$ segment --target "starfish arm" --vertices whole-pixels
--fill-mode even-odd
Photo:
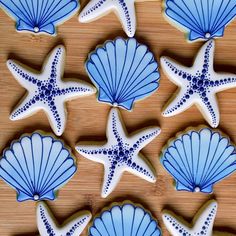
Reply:
[[[140,154],[133,158],[133,162],[132,163],[127,170],[129,172],[147,181],[152,183],[156,182],[156,176],[153,169],[152,170],[151,164],[147,162],[148,161],[143,158],[146,158],[142,155]]]
[[[214,58],[215,44],[214,40],[210,40],[204,44],[199,51],[196,57],[195,62],[193,66],[193,69],[196,71],[204,69],[209,71],[212,72],[214,67]]]
[[[162,218],[165,225],[167,229],[170,233],[172,235],[177,236],[181,236],[185,235],[182,233],[185,233],[186,235],[194,235],[190,233],[191,231],[191,229],[183,224],[183,223],[178,220],[171,214],[167,212],[165,212],[162,214]],[[189,234],[186,234],[186,233],[187,232]]]
[[[111,165],[106,165],[104,169],[104,176],[102,190],[101,196],[104,198],[111,194],[118,184],[122,176],[123,172],[123,171],[120,167],[116,166],[114,170],[112,168],[111,170]]]
[[[213,200],[209,204],[207,203],[209,205],[203,207],[204,211],[200,210],[201,214],[195,222],[195,225],[193,229],[196,231],[198,230],[198,231],[204,228],[204,235],[208,236],[212,236],[212,233],[214,221],[217,213],[217,202]]]
[[[110,111],[108,118],[107,127],[107,132],[106,130],[108,141],[108,142],[112,144],[117,143],[117,139],[121,139],[123,137],[127,137],[127,133],[126,129],[123,124],[119,110],[116,108],[112,108]]]
[[[82,143],[78,143],[75,148],[78,153],[88,159],[96,162],[104,164],[105,162],[106,157],[104,153],[104,152],[107,153],[107,150],[106,145],[87,145],[86,142],[80,142]]]
[[[91,0],[81,12],[79,16],[79,20],[81,23],[85,23],[93,21],[103,16],[107,13],[108,14],[111,9],[114,8],[114,5],[112,1],[110,0]]]
[[[220,117],[218,104],[216,99],[215,94],[208,94],[207,98],[207,101],[203,100],[200,101],[202,102],[198,102],[197,105],[202,114],[207,121],[210,125],[211,127],[216,128],[219,124]]]
[[[52,234],[55,235],[58,233],[58,229],[56,223],[55,225],[55,220],[53,219],[52,214],[44,202],[39,202],[37,205],[37,224],[40,235],[48,236]]]
[[[160,134],[161,130],[159,127],[151,127],[144,129],[136,133],[130,137],[130,139],[135,141],[135,143],[137,146],[137,150],[141,150],[143,148],[148,144],[155,138]]]
[[[181,88],[177,95],[175,93],[165,106],[162,113],[164,117],[170,117],[179,114],[184,111],[191,107],[192,106],[194,102],[190,100],[186,99],[186,94],[187,96],[186,90],[182,89]]]
[[[65,50],[64,46],[60,45],[53,49],[45,61],[42,71],[43,71],[41,76],[44,80],[48,80],[49,76],[51,78],[56,78],[60,79],[62,78],[64,73],[65,55]]]
[[[37,103],[34,97],[32,99],[32,97],[29,93],[24,99],[24,100],[20,102],[18,106],[13,110],[10,116],[10,119],[13,120],[19,120],[28,117],[32,115],[39,110]]]
[[[191,75],[191,68],[186,67],[179,64],[173,60],[167,57],[161,57],[160,62],[163,69],[165,73],[171,81],[177,85],[177,86],[181,87],[183,83],[187,83],[186,77],[189,75]]]
[[[33,90],[31,89],[37,88],[37,87],[36,83],[40,81],[36,78],[40,75],[35,73],[34,73],[26,66],[16,61],[12,60],[8,60],[7,62],[7,66],[9,70],[20,85],[29,91]]]
[[[77,236],[81,235],[85,228],[88,224],[91,218],[91,213],[87,211],[86,212],[84,211],[85,212],[80,212],[75,215],[71,216],[72,220],[65,224],[60,230],[60,235],[64,235]]]
[[[212,76],[214,79],[214,85],[213,85],[215,93],[220,92],[228,89],[235,88],[236,86],[236,74],[224,73],[214,73],[214,75]]]
[[[47,116],[52,129],[53,129],[54,133],[59,136],[62,135],[63,132],[65,128],[67,118],[67,114],[66,109],[64,106],[64,100],[60,97],[56,97],[52,104],[51,102],[48,104],[42,105],[42,109],[43,109]]]
[[[96,89],[91,85],[88,83],[80,81],[81,82],[65,82],[63,83],[60,96],[64,98],[66,100],[70,100],[74,98],[86,95],[90,95],[96,93]]]
[[[126,1],[122,0],[118,0],[116,6],[116,13],[120,19],[122,26],[128,37],[133,37],[135,33],[136,29],[136,14],[135,10],[134,1],[132,0]]]

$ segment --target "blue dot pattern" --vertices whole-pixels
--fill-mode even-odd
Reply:
[[[132,25],[131,18],[128,7],[125,1],[126,0],[111,0],[115,2],[117,1],[118,5],[123,12],[126,21],[125,21],[129,34],[132,34],[132,28],[136,26]],[[104,5],[107,1],[112,1],[110,0],[97,0],[99,1],[95,2],[96,3],[84,12],[82,13],[81,18],[85,17],[91,14],[96,11]]]
[[[131,144],[126,142],[123,137],[120,136],[119,131],[117,127],[117,118],[113,112],[112,115],[112,131],[115,137],[116,141],[117,142],[110,146],[112,147],[106,148],[102,148],[95,150],[88,150],[90,151],[83,149],[78,150],[83,153],[92,155],[101,154],[104,156],[104,159],[108,159],[110,164],[109,167],[109,173],[107,178],[107,182],[105,184],[105,188],[104,190],[106,195],[108,191],[109,193],[109,188],[110,188],[117,169],[121,167],[126,166],[154,180],[153,174],[151,173],[143,167],[137,164],[135,158],[134,158],[142,143],[148,139],[149,139],[158,134],[157,130],[151,133],[145,135],[139,138],[135,143]]]
[[[62,235],[61,233],[59,234],[56,233],[46,216],[44,208],[41,205],[40,207],[40,215],[41,219],[44,224],[44,225],[47,230],[47,236],[74,236],[72,235],[76,236],[78,235],[75,235],[76,231],[76,229],[80,227],[80,226],[84,224],[87,219],[87,217],[84,217],[78,221],[78,222],[73,225],[69,231]],[[44,236],[46,236],[45,234]]]
[[[204,63],[201,69],[196,72],[196,74],[190,74],[185,72],[185,71],[178,69],[172,64],[169,62],[165,60],[165,61],[167,65],[177,76],[183,80],[188,81],[187,91],[186,92],[183,96],[177,103],[177,104],[169,109],[164,113],[169,114],[170,114],[178,109],[191,99],[191,97],[197,94],[206,107],[209,112],[210,116],[211,114],[212,124],[217,127],[217,121],[216,112],[215,112],[208,95],[212,95],[211,88],[218,87],[235,82],[236,82],[236,78],[230,77],[219,80],[212,80],[211,75],[209,72],[209,57],[210,51],[213,46],[213,41],[211,41],[208,45],[205,51],[204,59]]]
[[[179,234],[177,235],[188,236],[201,236],[208,235],[208,231],[211,224],[215,217],[217,211],[217,207],[215,205],[214,207],[208,215],[206,219],[203,224],[199,230],[193,233],[188,232],[185,228],[181,226],[181,224],[176,221],[173,217],[169,215],[165,215],[166,220],[170,222],[173,228],[178,231]]]
[[[25,112],[33,106],[38,103],[42,103],[46,105],[52,115],[57,127],[59,133],[62,129],[62,122],[60,112],[55,101],[58,97],[67,95],[68,94],[77,92],[80,93],[85,93],[91,90],[84,87],[78,87],[60,88],[57,81],[59,74],[57,70],[58,69],[59,59],[62,54],[62,49],[58,48],[54,58],[51,65],[51,73],[48,78],[42,81],[28,74],[17,66],[15,63],[11,62],[9,64],[12,68],[22,79],[27,81],[38,87],[34,92],[34,94],[30,100],[29,100],[12,114],[13,119]]]

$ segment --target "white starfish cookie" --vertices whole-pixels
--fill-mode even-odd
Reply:
[[[215,44],[213,40],[210,40],[202,46],[198,54],[192,67],[191,68],[180,65],[176,62],[168,58],[164,57],[161,58],[161,65],[164,71],[171,81],[176,84],[179,88],[178,94],[171,98],[170,102],[166,105],[164,109],[163,116],[168,117],[176,115],[184,111],[190,107],[195,104],[199,109],[204,117],[207,121],[212,127],[218,127],[220,118],[218,105],[216,97],[216,93],[224,90],[236,87],[236,75],[227,73],[216,73],[214,70],[214,52]]]
[[[37,205],[37,213],[36,211],[37,223],[38,229],[41,236],[79,236],[83,231],[89,222],[92,216],[90,212],[88,211],[81,211],[74,215],[66,221],[63,225],[59,227],[51,212],[47,206],[44,202],[39,202]]]
[[[150,182],[155,182],[156,178],[154,173],[152,169],[141,154],[139,153],[142,148],[152,141],[155,137],[159,135],[160,131],[160,127],[151,127],[143,130],[129,137],[125,128],[122,124],[118,109],[113,107],[110,112],[108,120],[107,129],[107,136],[108,140],[106,144],[96,145],[89,145],[80,143],[76,146],[76,150],[82,155],[87,158],[93,161],[101,163],[104,165],[104,177],[102,193],[102,197],[106,197],[114,190],[118,183],[123,173],[123,172],[127,171],[146,180]]]
[[[81,23],[85,23],[93,21],[111,12],[112,11],[114,11],[119,18],[124,30],[129,37],[133,37],[135,33],[136,29],[136,21],[135,4],[134,6],[135,0],[91,0],[87,5],[82,11],[79,16],[79,20]]]
[[[212,200],[207,203],[207,204],[203,206],[201,210],[197,213],[195,218],[194,218],[192,227],[188,224],[178,220],[173,214],[166,211],[162,216],[165,225],[171,235],[176,236],[212,236],[213,234],[213,226],[214,222],[217,212],[217,202],[213,200]]]
[[[11,120],[17,120],[25,118],[32,115],[42,109],[47,115],[52,128],[56,135],[61,135],[65,129],[66,121],[66,110],[64,107],[65,102],[69,100],[74,99],[80,96],[89,95],[95,93],[95,88],[87,83],[80,81],[66,82],[62,80],[64,71],[65,49],[63,46],[57,46],[51,53],[46,60],[41,73],[34,72],[26,67],[15,61],[11,60],[7,60],[7,66],[15,78],[28,92],[21,103],[15,108],[10,117]]]

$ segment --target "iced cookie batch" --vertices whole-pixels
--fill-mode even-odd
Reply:
[[[45,60],[41,71],[35,71],[26,65],[11,59],[6,62],[8,68],[12,75],[25,90],[25,95],[18,103],[10,115],[12,121],[24,119],[42,110],[46,113],[50,125],[54,134],[38,131],[22,135],[18,140],[14,140],[4,151],[0,160],[0,178],[16,191],[18,202],[30,200],[37,202],[36,213],[38,230],[41,236],[79,236],[91,220],[87,235],[94,236],[158,236],[163,234],[157,221],[147,209],[140,205],[131,201],[115,202],[93,217],[90,211],[82,211],[75,214],[62,225],[58,224],[46,202],[55,200],[59,189],[65,185],[77,171],[76,158],[71,154],[73,148],[80,156],[104,165],[104,175],[100,194],[104,199],[115,190],[124,172],[128,171],[134,175],[152,183],[156,182],[157,174],[147,157],[142,154],[142,149],[161,133],[161,128],[157,126],[147,127],[133,133],[129,134],[120,113],[120,108],[131,112],[135,103],[150,96],[158,90],[160,78],[159,65],[154,56],[147,46],[135,40],[136,22],[135,4],[133,0],[91,0],[79,15],[79,22],[87,23],[114,11],[119,18],[128,38],[126,39],[120,37],[105,42],[89,54],[85,67],[92,84],[76,79],[64,79],[64,66],[66,58],[66,48],[62,45],[55,47]],[[176,190],[209,194],[213,193],[214,185],[236,171],[236,147],[225,134],[215,128],[220,124],[220,110],[217,100],[217,93],[236,86],[236,74],[215,72],[214,65],[215,38],[223,37],[224,29],[236,17],[236,0],[164,0],[164,15],[168,21],[186,33],[188,40],[192,42],[200,40],[204,41],[197,54],[192,67],[187,67],[170,58],[164,56],[160,57],[160,66],[168,78],[179,88],[163,109],[162,116],[168,117],[177,115],[195,104],[210,126],[188,127],[166,143],[160,155],[160,162],[163,167],[173,178]],[[27,31],[37,35],[42,33],[56,36],[56,27],[74,15],[79,10],[79,1],[72,0],[0,0],[0,7],[16,21],[16,31]],[[81,96],[88,96],[97,92],[97,100],[111,106],[107,120],[106,141],[99,143],[94,140],[77,143],[75,147],[69,147],[56,136],[61,136],[66,128],[67,118],[66,102]],[[198,211],[191,225],[163,208],[162,219],[168,231],[175,236],[215,235],[214,224],[218,206],[216,200],[210,200]]]

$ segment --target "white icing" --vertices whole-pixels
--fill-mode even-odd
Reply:
[[[119,18],[124,30],[129,37],[133,37],[135,33],[136,29],[136,15],[135,11],[134,0],[91,0],[87,5],[82,11],[79,16],[79,21],[83,23],[85,23],[93,21],[109,13],[110,11],[114,11]]]
[[[224,90],[236,87],[236,75],[227,73],[216,73],[214,70],[214,52],[215,44],[213,40],[211,40],[204,44],[198,53],[194,63],[191,68],[180,65],[176,62],[168,58],[164,57],[161,58],[161,65],[164,71],[171,81],[176,84],[179,88],[178,94],[173,97],[164,109],[163,116],[167,117],[176,115],[184,111],[190,107],[195,104],[197,106],[204,117],[212,127],[218,127],[220,118],[219,109],[216,97],[216,93]]]
[[[58,225],[52,214],[52,213],[44,202],[39,202],[37,205],[37,211],[36,215],[37,219],[37,224],[39,232],[41,236],[68,236],[66,235],[75,236],[79,236],[83,231],[89,222],[92,216],[90,212],[88,211],[79,212],[70,218],[71,219],[61,226]]]
[[[62,46],[57,46],[51,53],[46,60],[41,73],[33,72],[26,67],[12,60],[7,60],[7,66],[15,78],[28,92],[23,101],[15,108],[10,117],[11,120],[17,120],[25,118],[32,115],[42,109],[46,113],[52,128],[57,135],[61,135],[65,128],[67,116],[66,110],[64,106],[65,102],[69,100],[74,99],[80,96],[89,95],[95,93],[94,87],[84,82],[78,80],[74,82],[70,81],[66,82],[62,80],[64,72],[65,48]]]
[[[107,127],[107,138],[108,140],[106,144],[96,145],[79,143],[76,147],[76,149],[80,154],[89,159],[93,161],[98,162],[103,164],[105,169],[102,193],[102,197],[106,197],[114,190],[118,183],[123,173],[123,172],[127,171],[144,179],[150,182],[155,182],[156,178],[154,173],[145,160],[143,156],[139,153],[142,148],[152,141],[155,137],[159,135],[160,131],[160,127],[151,127],[143,130],[129,137],[126,130],[123,125],[117,108],[112,108],[109,115]]]
[[[213,226],[214,222],[217,212],[217,202],[215,201],[209,201],[204,209],[202,209],[196,214],[197,218],[195,216],[195,219],[193,227],[191,228],[186,224],[179,221],[176,217],[169,213],[165,213],[162,215],[163,221],[170,234],[174,236],[195,236],[199,235],[204,236],[212,236],[213,234]]]

